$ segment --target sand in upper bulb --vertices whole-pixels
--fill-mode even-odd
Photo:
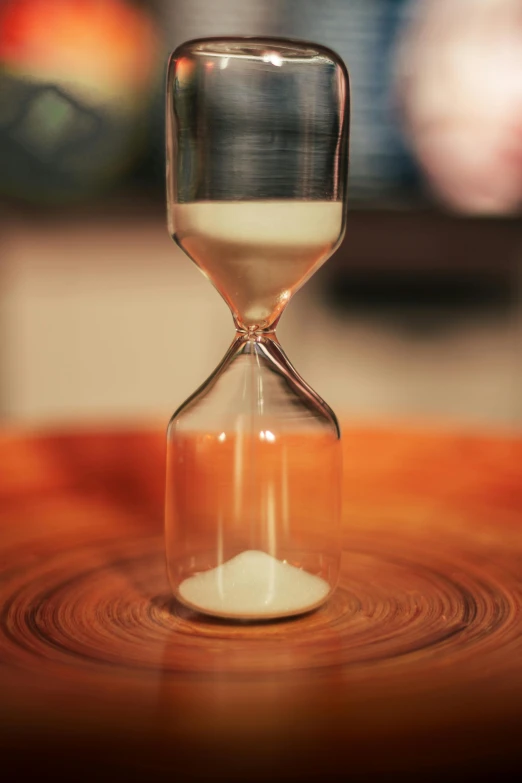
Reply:
[[[323,602],[330,590],[329,584],[321,578],[289,564],[281,561],[262,551],[245,551],[214,569],[197,574],[186,579],[179,585],[179,595],[182,601],[191,607],[203,612],[223,617],[243,619],[270,618],[282,617],[309,611]]]
[[[261,201],[199,201],[174,205],[172,215],[176,241],[208,276],[227,301],[233,312],[239,315],[244,326],[264,324],[281,312],[293,292],[313,270],[330,256],[341,234],[343,221],[343,207],[341,201],[304,201],[290,199]]]

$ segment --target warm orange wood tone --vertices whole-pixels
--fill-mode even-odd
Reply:
[[[344,426],[345,470],[344,552],[341,586],[327,605],[311,615],[272,624],[238,625],[196,616],[170,600],[165,573],[163,536],[164,436],[160,433],[3,434],[0,438],[0,770],[12,781],[30,770],[43,780],[254,780],[473,779],[504,773],[522,761],[522,438],[351,429]]]

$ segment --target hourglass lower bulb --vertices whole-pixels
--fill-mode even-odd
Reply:
[[[170,58],[167,87],[167,192],[169,229],[175,241],[209,278],[231,308],[237,334],[223,361],[206,382],[175,413],[169,425],[167,445],[166,540],[169,578],[177,599],[194,610],[227,618],[253,620],[289,616],[315,609],[329,597],[337,582],[341,552],[340,527],[341,454],[340,431],[334,413],[293,369],[276,338],[275,327],[291,296],[336,249],[344,233],[348,143],[349,90],[346,69],[335,53],[313,44],[245,38],[200,40],[181,45]]]

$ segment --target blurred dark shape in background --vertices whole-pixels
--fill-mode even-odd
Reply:
[[[116,0],[7,0],[0,13],[0,143],[1,189],[4,194],[36,203],[60,202],[96,195],[101,189],[116,185],[129,168],[135,164],[137,153],[147,142],[147,117],[151,107],[151,96],[160,71],[157,33],[152,19],[144,9]]]
[[[185,39],[222,35],[280,36],[308,39],[335,49],[351,71],[352,107],[349,202],[352,209],[345,244],[290,307],[281,324],[286,348],[305,376],[337,408],[360,416],[437,415],[512,425],[522,420],[520,269],[522,251],[522,11],[517,0],[221,0],[0,0],[0,368],[0,413],[11,418],[44,419],[167,413],[208,374],[231,334],[228,316],[215,293],[168,241],[164,216],[164,79],[167,54]],[[163,355],[174,350],[169,336],[185,327],[188,319],[206,333],[208,353],[177,348],[178,364],[167,371]],[[313,333],[303,340],[308,322],[324,332],[315,346]],[[327,376],[325,350],[334,356],[338,371]],[[416,393],[397,404],[405,384],[416,384]],[[366,352],[363,363],[352,333]],[[468,367],[464,342],[475,358]],[[468,403],[471,395],[478,391],[475,408]]]

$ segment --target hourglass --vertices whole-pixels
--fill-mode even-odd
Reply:
[[[321,606],[335,589],[340,567],[341,437],[336,415],[292,367],[276,337],[275,328],[291,297],[338,247],[344,233],[349,129],[349,84],[346,68],[336,54],[318,45],[273,39],[233,38],[191,41],[179,47],[170,57],[167,84],[167,198],[169,231],[176,242],[209,279],[230,307],[237,335],[221,363],[204,384],[176,411],[169,425],[167,439],[166,536],[168,575],[177,600],[200,613],[240,620],[258,620],[297,615]]]

